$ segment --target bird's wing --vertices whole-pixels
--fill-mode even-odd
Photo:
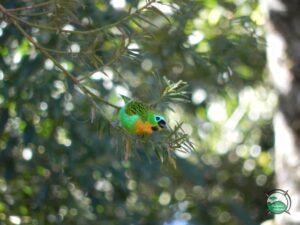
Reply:
[[[127,108],[126,113],[129,115],[139,115],[142,120],[145,121],[147,120],[147,114],[149,110],[149,108],[147,106],[140,102],[134,101],[132,101],[127,104]]]

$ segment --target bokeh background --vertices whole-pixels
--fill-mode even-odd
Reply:
[[[48,2],[42,7],[12,11],[25,31],[32,37],[84,85],[113,104],[122,105],[121,94],[148,102],[155,101],[160,95],[157,76],[163,76],[172,81],[182,80],[187,82],[190,102],[175,101],[158,107],[167,117],[171,127],[178,122],[183,122],[183,129],[195,146],[195,150],[189,153],[175,152],[177,168],[160,159],[153,151],[152,146],[140,144],[132,147],[132,152],[128,161],[124,160],[124,136],[110,123],[116,120],[116,110],[83,94],[70,80],[35,48],[8,19],[2,18],[0,25],[0,218],[0,224],[107,224],[216,225],[222,224],[239,225],[256,225],[273,216],[267,214],[265,193],[273,188],[273,173],[272,150],[273,143],[272,118],[277,99],[266,76],[265,65],[265,45],[263,29],[264,20],[257,1],[235,0],[218,1],[214,0],[188,1],[177,0],[151,1],[128,0],[94,1],[57,0]],[[2,6],[10,9],[38,4],[43,1],[28,1],[2,0]],[[72,31],[100,28],[97,32],[83,34],[62,32],[61,28]]]

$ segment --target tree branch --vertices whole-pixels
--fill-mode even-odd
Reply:
[[[24,37],[38,49],[44,56],[52,61],[56,67],[57,67],[62,71],[65,76],[72,80],[75,85],[79,87],[82,92],[91,97],[96,99],[101,102],[114,108],[119,109],[119,107],[105,100],[98,96],[80,83],[80,81],[63,67],[51,54],[42,47],[24,30],[18,23],[15,18],[15,16],[8,12],[7,12],[5,8],[0,4],[0,10],[3,14],[7,16],[8,20],[22,33]]]

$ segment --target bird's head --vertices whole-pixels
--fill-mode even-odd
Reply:
[[[150,122],[152,125],[152,127],[151,127],[153,131],[157,131],[162,129],[166,127],[167,124],[166,121],[165,117],[161,115],[155,113],[151,113],[149,118]]]

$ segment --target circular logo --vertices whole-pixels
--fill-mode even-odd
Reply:
[[[287,192],[289,191],[284,191],[280,189],[275,189],[267,193],[267,207],[269,212],[273,214],[279,214],[284,213],[284,212],[289,214],[289,210],[291,206],[291,199]]]

